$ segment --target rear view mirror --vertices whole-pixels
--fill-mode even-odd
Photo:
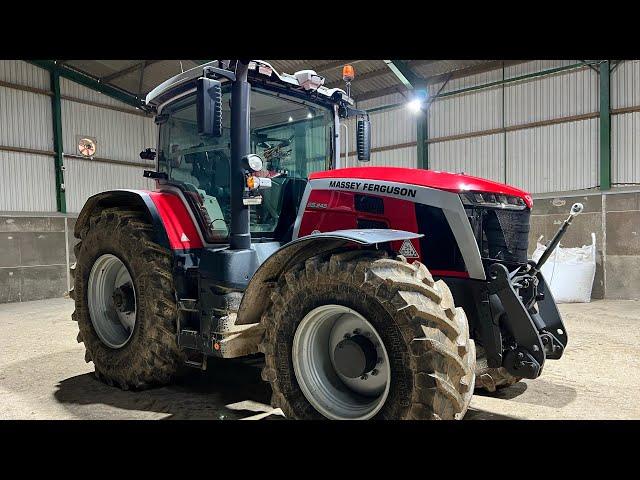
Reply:
[[[356,132],[357,152],[358,160],[364,162],[370,161],[371,140],[370,133],[370,120],[367,118],[361,118],[357,120]]]
[[[222,93],[221,84],[219,81],[203,77],[198,79],[197,84],[197,98],[196,103],[198,132],[200,135],[218,137],[222,136]]]

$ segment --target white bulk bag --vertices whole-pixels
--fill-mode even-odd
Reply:
[[[541,270],[549,286],[556,303],[585,303],[590,302],[596,267],[596,248],[595,233],[591,233],[592,244],[574,248],[563,248],[559,244]],[[537,262],[547,247],[539,242],[544,237],[539,237],[537,247],[531,258]]]

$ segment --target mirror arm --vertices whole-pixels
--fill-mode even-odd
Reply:
[[[340,109],[343,113],[342,118],[346,118],[359,115],[364,116],[368,119],[369,119],[369,115],[367,111],[365,110],[357,109],[347,105],[342,105],[342,108]]]

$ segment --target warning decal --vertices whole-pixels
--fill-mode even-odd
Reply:
[[[403,243],[398,253],[403,256],[407,258],[419,258],[418,254],[411,241],[407,239]]]

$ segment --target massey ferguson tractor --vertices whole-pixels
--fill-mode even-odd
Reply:
[[[466,175],[416,169],[372,167],[340,168],[340,122],[355,116],[358,160],[370,160],[370,123],[366,112],[354,108],[354,102],[342,89],[326,89],[324,79],[311,70],[282,75],[264,61],[214,61],[171,78],[150,92],[146,101],[155,107],[159,136],[156,150],[146,149],[140,157],[156,160],[156,169],[144,175],[157,181],[155,191],[115,190],[89,197],[75,225],[77,263],[73,267],[75,312],[87,362],[93,361],[99,379],[123,389],[141,389],[170,382],[190,366],[206,370],[208,357],[232,358],[263,353],[265,365],[261,375],[272,387],[272,404],[294,419],[462,419],[476,387],[490,391],[541,375],[546,360],[561,358],[568,336],[540,268],[580,208],[577,204],[537,265],[526,257],[532,196],[516,188]]]

